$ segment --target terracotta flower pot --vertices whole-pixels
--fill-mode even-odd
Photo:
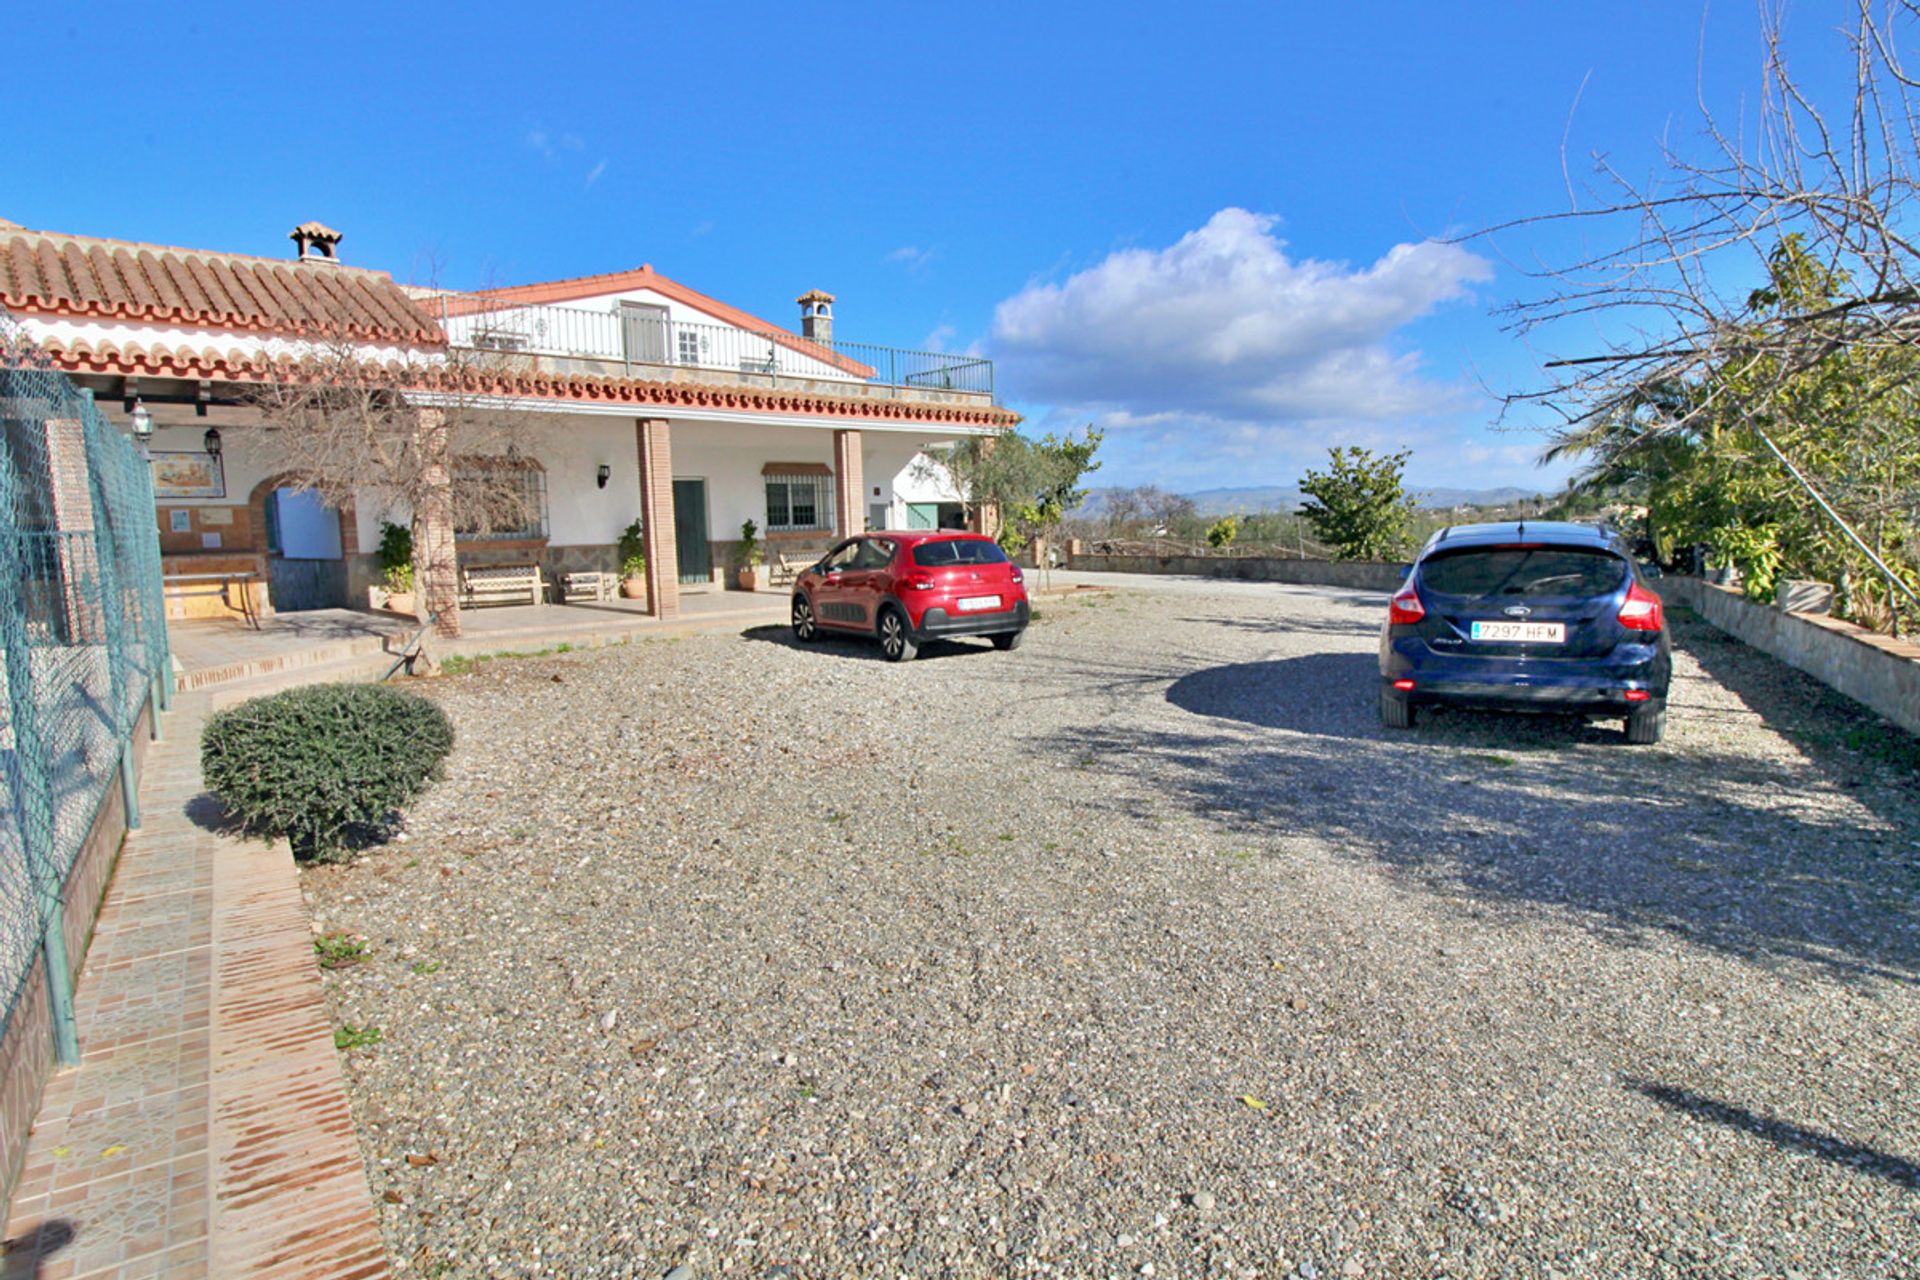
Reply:
[[[634,599],[645,599],[647,590],[645,577],[641,576],[623,578],[621,584],[621,593],[625,598]]]

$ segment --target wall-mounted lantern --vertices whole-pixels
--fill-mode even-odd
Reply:
[[[203,437],[203,443],[204,451],[211,457],[217,459],[221,457],[223,445],[220,433],[217,428],[208,428]]]
[[[135,399],[130,410],[130,420],[136,443],[143,447],[147,446],[152,439],[154,428],[151,414],[139,399]]]
[[[609,465],[603,463],[598,466],[596,474],[596,481],[598,489],[605,489],[609,483],[611,472]]]

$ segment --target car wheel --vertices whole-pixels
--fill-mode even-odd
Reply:
[[[793,600],[791,620],[793,632],[797,640],[804,643],[815,640],[819,633],[817,622],[809,599],[803,595],[796,595]]]
[[[1625,720],[1625,733],[1628,743],[1638,745],[1656,744],[1662,740],[1666,725],[1666,709],[1662,707],[1657,709],[1638,710],[1630,714]]]
[[[1380,694],[1379,711],[1381,722],[1384,727],[1396,729],[1407,729],[1413,727],[1415,722],[1414,709],[1410,702],[1393,697],[1384,691]]]
[[[995,649],[1002,651],[1011,651],[1020,647],[1024,639],[1024,628],[1018,631],[998,633],[993,634],[989,637]]]
[[[883,654],[889,662],[904,662],[913,660],[918,655],[918,645],[901,610],[889,608],[881,614],[878,625],[878,635]]]

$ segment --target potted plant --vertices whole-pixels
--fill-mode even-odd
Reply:
[[[737,553],[737,584],[740,590],[752,591],[757,588],[757,569],[765,560],[764,550],[757,536],[758,528],[754,520],[748,519],[741,525],[741,537]]]
[[[377,553],[382,571],[382,584],[370,588],[370,603],[375,607],[410,615],[415,613],[414,576],[412,561],[412,535],[409,527],[383,520],[381,538]]]
[[[414,571],[410,563],[389,569],[385,578],[387,609],[404,614],[413,615],[417,614],[414,590]]]
[[[617,547],[622,596],[631,599],[644,599],[646,594],[646,565],[642,521],[636,517],[619,536]]]

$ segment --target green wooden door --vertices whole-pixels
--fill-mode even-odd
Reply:
[[[706,482],[700,479],[674,479],[673,491],[679,580],[683,583],[702,583],[711,581],[712,560],[708,529]]]

